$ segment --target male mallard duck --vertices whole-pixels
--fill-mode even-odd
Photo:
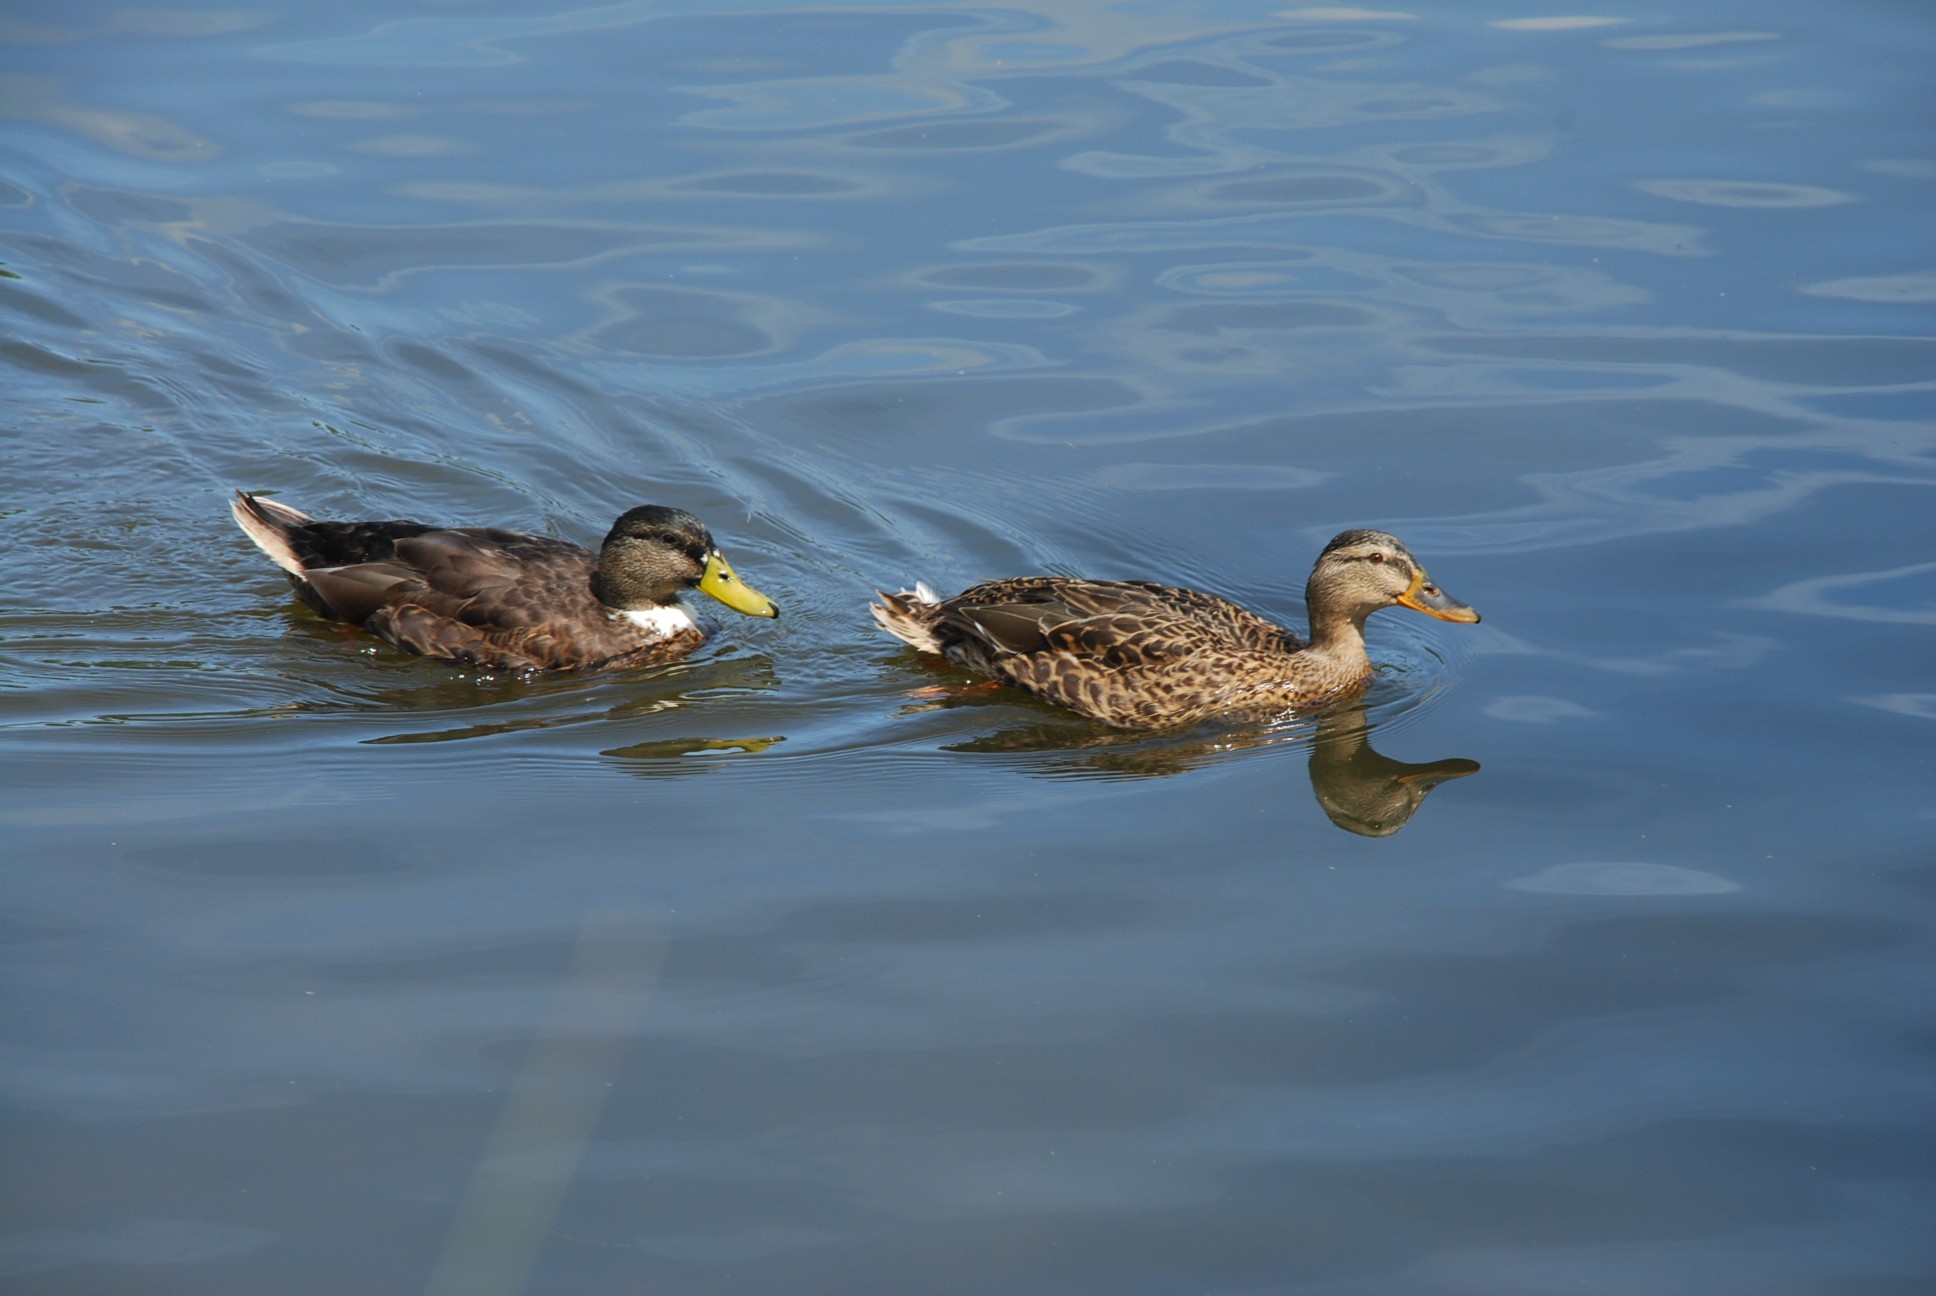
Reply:
[[[1121,727],[1145,729],[1194,723],[1214,716],[1258,718],[1318,708],[1361,693],[1373,677],[1362,631],[1370,614],[1396,603],[1453,622],[1478,622],[1479,613],[1444,594],[1400,541],[1387,533],[1349,529],[1322,550],[1306,587],[1310,641],[1217,596],[1153,583],[1033,577],[989,581],[943,601],[922,586],[912,593],[885,594],[869,609],[882,628],[920,650],[939,653],[961,667],[1005,681],[1094,720]]]
[[[617,519],[597,554],[570,542],[498,528],[439,528],[409,521],[321,522],[283,504],[238,491],[230,507],[242,530],[285,571],[301,600],[326,617],[356,625],[409,652],[498,670],[621,669],[681,658],[704,642],[706,632],[675,599],[680,589],[695,587],[746,615],[777,617],[778,606],[738,580],[701,521],[680,509],[650,505],[631,509]]]

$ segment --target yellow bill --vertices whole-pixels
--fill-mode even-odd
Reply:
[[[702,592],[714,598],[736,611],[750,616],[777,617],[779,612],[778,606],[756,590],[740,581],[721,553],[715,549],[708,556],[702,577],[697,587]]]

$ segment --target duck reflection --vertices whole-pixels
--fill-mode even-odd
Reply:
[[[1413,764],[1388,758],[1370,746],[1370,708],[1358,703],[1286,725],[1161,737],[1048,723],[1019,726],[944,747],[950,751],[1040,755],[1035,771],[1050,777],[1160,777],[1184,772],[1231,752],[1302,742],[1309,744],[1309,770],[1314,796],[1329,820],[1343,830],[1366,837],[1387,837],[1403,829],[1438,785],[1479,772],[1479,762],[1456,758]]]
[[[1368,708],[1357,705],[1321,716],[1312,743],[1309,766],[1314,795],[1327,816],[1338,827],[1363,836],[1388,837],[1405,827],[1433,789],[1445,782],[1477,773],[1482,766],[1472,759],[1450,758],[1424,763],[1401,762],[1380,754],[1370,745]]]
[[[769,657],[751,654],[684,662],[627,673],[624,677],[523,675],[474,672],[428,676],[413,658],[396,658],[394,672],[370,669],[354,680],[335,681],[327,697],[291,705],[290,710],[324,713],[365,712],[396,717],[392,731],[361,740],[376,745],[427,743],[499,737],[586,724],[630,721],[699,706],[723,694],[768,692],[776,686],[778,676]],[[692,751],[719,749],[762,750],[779,739],[758,735],[750,738],[692,739],[684,745]],[[637,755],[654,756],[680,743],[640,744]],[[636,754],[621,748],[607,755]]]

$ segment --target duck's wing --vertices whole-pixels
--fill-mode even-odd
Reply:
[[[306,569],[301,576],[326,603],[328,612],[344,620],[360,624],[384,605],[405,601],[475,626],[527,626],[557,616],[584,617],[596,606],[591,584],[596,562],[590,552],[566,543],[516,532],[481,529],[427,529],[390,541],[387,552],[371,559]]]
[[[567,542],[496,528],[434,530],[396,543],[396,562],[414,572],[424,588],[421,605],[480,627],[528,627],[550,622],[604,619],[592,586],[597,562],[592,552]]]
[[[1229,708],[1233,700],[1282,676],[1287,652],[1297,645],[1281,629],[1216,597],[1149,583],[1072,581],[1055,578],[1033,578],[982,585],[942,604],[939,633],[948,655],[960,664],[1020,686],[1057,705],[1111,724],[1145,728],[1185,722]]]
[[[561,541],[492,528],[425,530],[396,540],[388,559],[306,571],[303,578],[325,613],[364,627],[395,644],[422,655],[506,669],[552,669],[564,664],[594,662],[638,646],[616,629],[592,592],[595,557],[588,551]]]
[[[1227,600],[1197,591],[1147,582],[1112,582],[1045,577],[988,582],[940,604],[941,626],[973,636],[999,652],[1057,651],[1084,657],[1115,654],[1156,659],[1220,647],[1265,652],[1296,651],[1303,643],[1293,634]]]

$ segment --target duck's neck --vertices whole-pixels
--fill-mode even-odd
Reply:
[[[1323,597],[1312,598],[1313,591],[1307,591],[1307,605],[1310,611],[1309,653],[1329,659],[1356,672],[1369,668],[1369,659],[1365,648],[1364,627],[1368,612],[1350,613],[1328,606]]]
[[[614,613],[620,612],[626,609],[627,603],[622,593],[613,589],[602,564],[592,575],[590,582],[593,595],[602,606]]]

